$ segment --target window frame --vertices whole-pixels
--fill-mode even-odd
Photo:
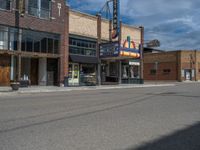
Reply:
[[[71,37],[69,39],[69,53],[72,54],[86,56],[96,57],[97,52],[96,47],[96,46],[94,47],[96,48],[92,48],[95,46],[92,45],[98,45],[97,44],[97,43],[98,42],[85,39],[82,39]]]
[[[48,21],[51,17],[52,3],[52,1],[51,0],[47,0],[49,3],[49,7],[48,5],[49,9],[43,8],[42,7],[42,0],[35,0],[37,4],[37,8],[36,8],[32,6],[30,6],[30,0],[28,2],[28,14],[32,16],[37,17],[41,19],[48,19]],[[31,13],[31,8],[34,8],[36,10],[36,14],[35,12],[33,13]],[[44,16],[46,15],[42,15],[42,11],[44,10],[48,13],[43,13],[48,15]]]
[[[7,1],[6,6],[8,2],[9,5],[7,10],[7,8],[4,8],[0,7],[0,10],[6,11],[4,10],[9,11],[11,10],[11,0],[5,0]]]

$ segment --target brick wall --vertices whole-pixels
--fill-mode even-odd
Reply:
[[[87,14],[72,10],[70,10],[69,15],[69,33],[72,34],[79,35],[83,36],[90,37],[97,39],[97,18],[98,17]],[[138,27],[129,26],[124,24],[122,26],[122,43],[125,39],[126,41],[127,36],[131,36],[131,39],[135,41],[137,47],[141,40],[141,29]],[[101,36],[103,40],[109,40],[109,21],[104,19],[102,19],[101,28],[102,26],[101,32]]]
[[[184,81],[185,79],[184,74],[184,70],[189,69],[187,70],[191,69],[195,70],[195,74],[192,80],[200,80],[200,51],[186,50],[182,50],[178,51],[169,52],[159,53],[145,53],[144,56],[144,79],[147,80],[156,80],[154,79],[161,80],[173,80]],[[154,65],[156,61],[159,62],[158,65],[158,72],[157,77],[154,75],[150,74],[150,70],[153,69],[154,69]],[[171,70],[170,74],[167,74],[162,71],[165,69],[169,69]]]
[[[144,80],[178,80],[177,67],[178,69],[177,62],[177,52],[168,52],[166,53],[145,53],[144,56]],[[155,69],[155,62],[158,62],[158,67],[157,74],[155,74],[151,73],[151,70]],[[166,72],[168,70],[171,72]]]
[[[199,70],[200,66],[199,67],[200,59],[200,53],[199,51],[191,50],[185,50],[180,52],[181,54],[181,67],[182,71],[184,69],[194,69],[195,71],[195,77],[192,78],[192,80],[200,80],[200,74]],[[181,77],[182,80],[185,80],[183,79],[185,78]]]

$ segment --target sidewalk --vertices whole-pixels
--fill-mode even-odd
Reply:
[[[64,92],[75,91],[92,90],[97,90],[114,89],[119,89],[134,88],[151,87],[171,86],[175,86],[177,84],[175,83],[147,83],[143,84],[132,84],[126,85],[128,84],[114,85],[109,85],[93,86],[89,86],[71,87],[65,87],[47,86],[31,86],[27,88],[21,88],[17,91],[12,91],[11,87],[0,87],[0,96],[7,96],[11,95],[28,94],[41,93],[58,92]]]

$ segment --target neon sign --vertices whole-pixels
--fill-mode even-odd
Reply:
[[[119,36],[120,28],[120,21],[119,23],[120,17],[120,0],[113,0],[113,25],[112,38],[114,39],[118,37]]]

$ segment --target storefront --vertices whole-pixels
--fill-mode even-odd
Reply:
[[[24,81],[30,82],[27,84],[34,85],[39,85],[44,86],[48,85],[49,86],[58,85],[58,59],[49,58],[23,57],[22,56],[21,71],[21,76],[20,81]]]
[[[70,35],[69,44],[69,53],[70,51],[69,58],[69,62],[68,81],[68,85],[71,86],[83,86],[96,85],[97,83],[97,68],[98,60],[96,54],[96,50],[97,46],[96,44],[96,40],[91,38],[78,36],[72,35]]]
[[[140,83],[140,60],[138,59],[128,59],[130,60],[126,60],[122,61],[122,67],[121,65],[122,71],[121,75],[122,75],[121,79],[122,81],[120,82],[124,83],[128,83],[131,84],[136,83]]]
[[[69,66],[69,76],[68,80],[69,86],[83,86],[96,85],[96,64],[77,63],[70,63]]]
[[[121,45],[117,42],[113,42],[102,44],[100,46],[101,69],[101,80],[102,84],[128,84],[139,83],[143,83],[143,80],[141,79],[140,70],[140,65],[141,67],[140,60],[140,50],[136,48],[134,42],[129,40],[130,41],[126,40],[124,44]],[[130,40],[130,37],[126,38]],[[129,45],[128,41],[129,42],[131,43]]]
[[[0,86],[6,86],[10,85],[10,81],[18,81],[22,84],[35,85],[58,85],[58,61],[59,59],[60,35],[58,34],[49,33],[30,30],[22,29],[18,29],[11,27],[4,26],[0,26]]]

